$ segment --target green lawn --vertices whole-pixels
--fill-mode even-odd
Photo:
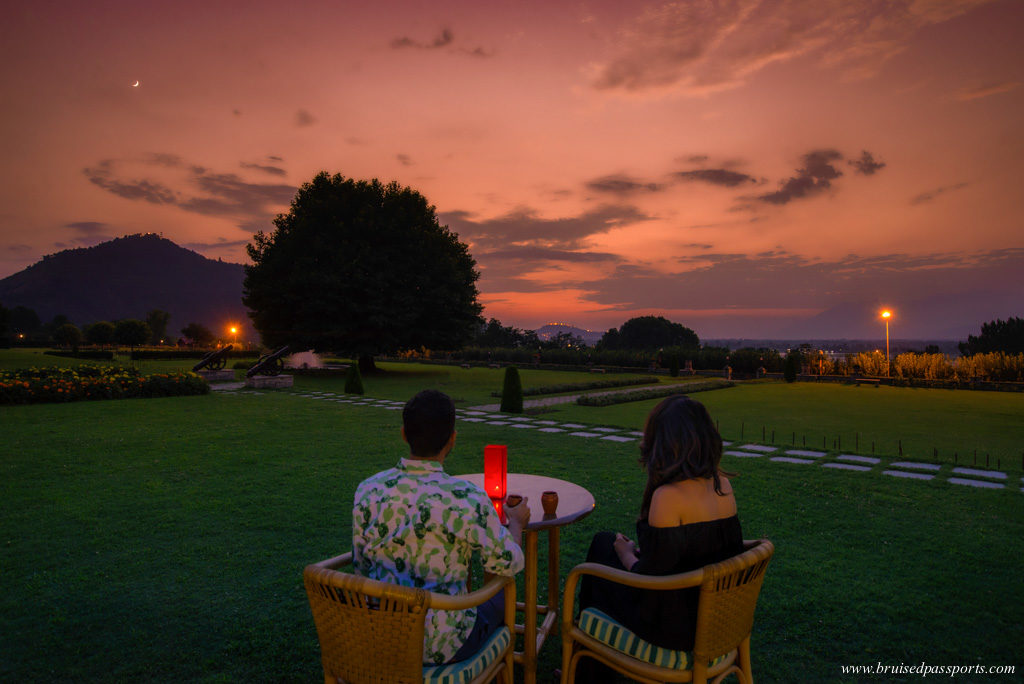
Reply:
[[[319,681],[318,645],[301,582],[301,567],[349,548],[351,497],[359,480],[392,464],[404,453],[398,435],[401,412],[316,401],[287,392],[0,407],[0,681],[109,680]],[[1020,625],[1024,619],[1024,584],[1019,580],[1024,536],[1024,496],[1017,487],[994,491],[860,473],[727,457],[724,466],[740,474],[733,480],[746,537],[772,538],[777,550],[758,607],[753,649],[755,674],[761,682],[856,681],[838,674],[843,664],[1011,664],[1021,668]],[[834,416],[838,430],[860,419],[941,436],[950,443],[978,439],[987,429],[1006,433],[1011,444],[1021,445],[1021,395],[827,386],[754,384],[698,395],[730,436],[730,422],[750,416],[795,427]],[[599,529],[631,530],[643,482],[635,446],[460,422],[458,443],[447,469],[454,473],[480,471],[485,443],[507,443],[511,470],[554,475],[578,482],[596,494],[596,512],[562,532],[563,577]],[[499,370],[393,364],[384,375],[364,379],[368,395],[402,400],[425,387],[440,387],[466,404],[489,403],[502,378]],[[595,424],[640,425],[652,402],[595,409],[570,406],[547,415]],[[523,384],[578,381],[583,374],[547,374],[525,370]],[[299,377],[297,386],[341,392],[341,380]],[[558,639],[545,645],[542,682],[558,664]]]

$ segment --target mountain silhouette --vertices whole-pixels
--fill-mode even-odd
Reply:
[[[171,314],[166,333],[175,340],[182,328],[193,322],[200,323],[222,335],[230,323],[241,325],[246,337],[252,333],[242,300],[243,265],[212,260],[152,233],[125,236],[90,247],[65,250],[45,257],[31,266],[0,281],[0,302],[8,309],[21,305],[35,310],[44,323],[61,314],[80,327],[103,319],[111,321],[127,318],[145,319],[150,310],[161,309]]]

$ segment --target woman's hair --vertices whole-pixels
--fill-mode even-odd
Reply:
[[[719,466],[722,454],[722,439],[707,410],[702,404],[684,395],[672,395],[657,405],[648,416],[640,446],[640,464],[647,471],[648,477],[641,505],[641,518],[647,518],[654,491],[663,484],[696,478],[712,478],[716,494],[723,495],[719,475],[732,475],[720,470]]]

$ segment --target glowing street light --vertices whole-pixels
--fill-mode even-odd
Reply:
[[[236,326],[231,326],[230,329],[231,334],[234,336],[234,343],[237,344],[237,336],[238,330]]]
[[[893,314],[890,311],[886,310],[881,313],[881,317],[885,320],[886,336],[886,375],[889,376],[890,372],[890,367],[889,328],[889,320]]]

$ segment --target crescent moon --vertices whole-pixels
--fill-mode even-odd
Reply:
[[[137,87],[141,84],[140,83],[137,79],[132,85],[132,87]]]

